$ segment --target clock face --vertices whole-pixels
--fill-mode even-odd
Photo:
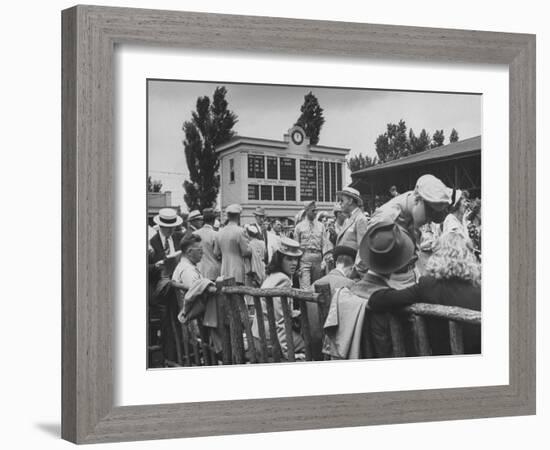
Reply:
[[[300,145],[303,141],[304,137],[302,133],[301,132],[296,130],[292,134],[292,139],[295,144]]]

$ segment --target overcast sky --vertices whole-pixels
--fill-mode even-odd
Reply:
[[[446,144],[452,128],[457,128],[460,140],[481,134],[481,95],[387,91],[359,89],[325,88],[302,86],[285,86],[154,80],[148,84],[149,130],[149,171],[154,179],[160,179],[164,185],[164,189],[173,191],[173,197],[181,197],[183,191],[181,185],[187,174],[183,143],[184,135],[182,128],[183,122],[190,119],[199,96],[212,96],[216,86],[226,86],[229,108],[239,117],[235,129],[236,133],[245,136],[282,140],[284,134],[297,120],[305,95],[311,90],[324,110],[325,123],[321,131],[319,145],[351,148],[350,155],[361,153],[372,156],[376,155],[374,143],[377,136],[385,131],[387,123],[396,123],[401,119],[418,134],[423,127],[432,135],[436,129],[444,129]],[[181,204],[180,198],[174,198],[174,204]]]

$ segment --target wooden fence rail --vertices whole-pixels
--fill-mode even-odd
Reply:
[[[179,324],[172,319],[172,330],[176,339],[177,360],[168,365],[177,366],[258,363],[304,360],[311,361],[320,354],[320,346],[324,337],[324,325],[330,306],[331,294],[329,285],[316,286],[316,293],[292,288],[277,288],[265,289],[236,285],[233,279],[217,282],[217,292],[211,295],[215,297],[217,312],[217,328],[207,328],[198,320],[192,320],[184,324]],[[391,339],[392,357],[413,356],[427,356],[433,354],[425,322],[433,318],[447,320],[451,354],[464,354],[463,324],[481,326],[481,313],[464,308],[418,303],[397,311],[385,314]],[[363,357],[368,358],[375,356],[371,339],[364,339]],[[413,334],[407,336],[403,327],[405,316]],[[251,305],[246,304],[244,295],[254,299]],[[183,300],[183,293],[179,291],[178,296],[180,307]],[[314,329],[321,330],[320,336],[313,333]],[[367,315],[371,313],[367,306]]]

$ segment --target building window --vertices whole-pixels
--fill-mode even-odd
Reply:
[[[267,157],[267,178],[270,179],[277,180],[278,178],[278,161],[277,157]]]
[[[317,199],[317,162],[309,160],[300,160],[300,201],[309,201]]]
[[[286,201],[296,201],[296,187],[294,186],[286,186]]]
[[[284,201],[285,199],[285,193],[284,186],[274,186],[273,189],[273,200],[278,201]]]
[[[264,160],[265,160],[264,156],[256,155],[248,155],[248,177],[251,178],[261,178],[261,179],[265,178],[265,169]]]
[[[340,163],[336,163],[336,189],[337,191],[341,191],[342,189],[342,164]]]
[[[229,162],[230,179],[230,183],[234,183],[235,181],[234,161],[234,159],[230,159]]]
[[[336,200],[336,164],[334,163],[330,163],[331,179],[330,201],[333,202]]]
[[[291,158],[280,158],[280,180],[296,180],[296,170],[295,159]]]
[[[272,186],[270,185],[262,185],[261,188],[261,200],[272,200]]]
[[[318,198],[317,200],[321,202],[324,201],[324,178],[323,176],[324,172],[323,167],[323,163],[324,162],[320,161],[317,164],[317,184]]]
[[[326,202],[330,202],[330,164],[329,162],[325,162],[323,163],[324,167],[324,201]]]
[[[259,200],[259,186],[257,185],[249,184],[248,187],[248,200]]]

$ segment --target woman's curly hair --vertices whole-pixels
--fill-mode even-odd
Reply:
[[[449,232],[441,235],[437,242],[434,252],[428,261],[426,267],[427,274],[432,276],[437,279],[449,279],[456,278],[468,281],[476,286],[480,286],[481,282],[481,267],[475,256],[471,241],[461,233],[453,232]]]

